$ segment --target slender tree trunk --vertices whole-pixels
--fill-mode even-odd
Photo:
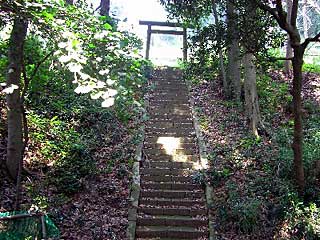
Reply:
[[[249,128],[256,137],[258,137],[258,127],[260,123],[261,119],[260,114],[258,99],[256,84],[256,73],[255,58],[253,54],[248,52],[244,54],[243,60],[245,77],[244,78],[245,103],[245,109],[248,121],[249,127]]]
[[[109,16],[110,12],[110,0],[101,0],[100,5],[100,14],[103,16]]]
[[[15,18],[13,28],[11,34],[9,50],[8,57],[9,61],[7,81],[7,86],[9,87],[13,85],[18,87],[18,89],[14,89],[13,93],[7,95],[8,123],[8,133],[7,154],[6,165],[8,170],[11,177],[16,180],[18,176],[19,165],[21,164],[23,155],[22,124],[22,116],[20,96],[21,86],[21,78],[23,54],[23,47],[26,36],[28,25],[24,19],[20,18]]]
[[[305,185],[304,171],[303,162],[303,158],[302,145],[303,137],[302,114],[301,110],[302,108],[302,99],[301,95],[302,85],[302,73],[303,59],[304,49],[301,45],[298,47],[294,48],[294,57],[292,62],[293,66],[293,91],[292,96],[293,94],[294,114],[294,134],[292,148],[294,152],[294,165],[295,177],[300,193],[303,193]]]
[[[228,0],[227,3],[228,32],[230,43],[228,47],[228,56],[227,75],[226,80],[227,78],[227,84],[232,87],[229,87],[229,97],[234,98],[240,102],[241,91],[240,78],[241,80],[240,65],[240,58],[239,41],[239,37],[236,24],[236,16],[234,6],[230,0]]]
[[[292,49],[289,35],[287,36],[286,47],[286,58],[288,59],[293,57],[293,53]],[[287,22],[290,22],[291,17],[292,5],[292,0],[287,0]],[[284,65],[285,69],[285,73],[288,77],[290,75],[291,63],[291,61],[290,60],[286,60]]]
[[[225,69],[224,62],[223,52],[221,48],[219,50],[219,57],[220,71],[223,85],[223,89],[226,96],[228,93],[228,86],[226,78],[226,73]],[[219,19],[218,14],[216,8],[216,4],[215,0],[213,0],[212,3],[212,7],[215,23],[217,24],[219,23]]]

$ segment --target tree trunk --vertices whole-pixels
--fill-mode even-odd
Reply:
[[[220,70],[223,86],[224,94],[227,95],[228,95],[228,86],[226,78],[226,73],[224,63],[223,53],[221,47],[219,50],[219,58]],[[219,19],[218,14],[216,8],[216,4],[215,0],[213,0],[212,3],[212,7],[214,19],[215,23],[217,24],[219,23]]]
[[[228,36],[230,43],[228,47],[228,54],[227,77],[227,83],[230,87],[228,92],[230,97],[240,101],[241,91],[240,78],[241,80],[240,67],[240,58],[239,41],[239,37],[236,24],[236,16],[234,6],[229,0],[227,2]]]
[[[307,12],[307,0],[303,0],[302,6],[302,10],[303,26],[303,31],[304,39],[307,39],[308,37],[308,33],[309,27]]]
[[[20,18],[15,18],[13,28],[11,34],[9,50],[8,55],[9,65],[8,67],[7,84],[8,87],[14,85],[18,87],[18,89],[15,89],[12,93],[7,95],[8,123],[8,133],[7,154],[6,165],[10,175],[13,179],[17,180],[19,165],[21,164],[23,156],[22,125],[22,111],[20,98],[21,84],[22,61],[23,59],[23,49],[24,41],[26,37],[28,25],[24,19]]]
[[[289,35],[288,35],[286,43],[286,58],[288,59],[293,57],[293,53],[292,49]],[[287,0],[287,22],[290,22],[291,17],[292,5],[292,0]],[[289,76],[291,67],[291,62],[290,60],[286,60],[284,65],[285,69],[285,73],[288,77]]]
[[[100,5],[100,15],[105,16],[109,16],[110,8],[110,0],[101,0]]]
[[[293,66],[293,91],[292,96],[293,94],[294,116],[294,134],[292,147],[294,154],[294,165],[295,177],[300,193],[303,193],[305,185],[304,172],[303,162],[302,143],[303,137],[302,114],[301,110],[302,106],[302,99],[301,95],[302,83],[302,69],[303,61],[304,47],[300,45],[299,47],[294,48],[294,57],[292,62]]]
[[[245,103],[245,109],[248,121],[249,128],[256,137],[258,137],[258,127],[260,123],[261,120],[259,108],[258,98],[256,86],[256,67],[254,62],[255,58],[253,54],[248,52],[244,54],[243,60],[245,77],[244,78]]]

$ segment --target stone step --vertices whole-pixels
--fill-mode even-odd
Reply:
[[[192,143],[178,143],[180,142],[176,143],[171,143],[175,141],[170,142],[169,138],[167,143],[166,144],[164,139],[163,144],[161,140],[159,143],[157,143],[153,144],[144,142],[144,149],[157,149],[162,150],[160,149],[165,149],[165,146],[171,146],[171,144],[175,144],[175,146],[178,145],[177,147],[183,149],[196,149],[198,148],[196,144]]]
[[[204,194],[203,191],[197,191],[177,190],[152,190],[141,189],[140,193],[140,197],[153,198],[157,197],[160,198],[178,198],[197,199],[202,198]]]
[[[157,156],[162,155],[191,155],[196,154],[196,149],[187,149],[181,148],[171,149],[165,150],[167,149],[146,149],[145,147],[144,152],[148,155],[152,156],[157,155]]]
[[[187,103],[173,103],[173,104],[169,102],[170,103],[162,101],[157,101],[159,102],[154,102],[151,104],[150,105],[151,108],[156,108],[157,106],[157,108],[161,107],[162,108],[179,109],[191,109],[190,105]]]
[[[181,100],[173,99],[164,99],[166,98],[152,99],[152,97],[149,101],[149,105],[151,106],[159,104],[188,104],[189,102],[189,100],[185,101],[185,99]]]
[[[173,95],[169,96],[171,95],[161,95],[157,94],[159,95],[154,95],[152,96],[152,100],[157,101],[164,99],[166,99],[168,101],[174,101],[187,103],[189,100],[188,96],[186,95],[181,95],[177,94]]]
[[[148,144],[155,144],[163,140],[164,141],[172,141],[184,144],[186,143],[190,144],[190,143],[194,144],[198,142],[197,141],[196,137],[180,137],[174,138],[170,137],[166,138],[166,137],[161,138],[153,136],[150,136],[146,135],[145,138],[145,143]]]
[[[157,84],[161,85],[166,84],[186,84],[186,82],[182,79],[160,79],[154,78],[150,81],[148,81],[152,84]]]
[[[188,97],[189,91],[185,89],[186,90],[174,91],[164,91],[166,90],[161,91],[157,90],[153,90],[153,92],[151,92],[151,95],[154,96],[162,96],[160,97],[165,98],[167,99],[171,97],[180,97],[178,96]]]
[[[192,179],[191,177],[181,176],[157,176],[143,175],[145,176],[141,176],[141,181],[159,182],[171,182],[188,183],[192,183]]]
[[[208,224],[208,220],[206,219],[194,218],[182,216],[142,216],[144,217],[139,216],[137,219],[137,223],[141,226],[183,226],[194,227],[207,226]]]
[[[148,114],[149,118],[152,118],[164,120],[164,119],[168,120],[179,121],[179,119],[183,120],[188,119],[193,119],[192,113],[190,109],[188,113],[185,112],[187,111],[175,112],[174,111],[168,112],[160,112],[164,110],[156,110],[154,111],[148,111]]]
[[[154,86],[153,91],[156,92],[161,91],[166,92],[164,91],[173,92],[178,92],[182,90],[186,92],[188,92],[188,88],[186,84],[179,84],[175,83],[172,83],[168,84],[159,85],[157,84],[152,85]]]
[[[195,130],[193,126],[191,125],[171,126],[173,127],[161,127],[156,124],[153,125],[149,124],[151,125],[146,125],[145,131],[149,131],[168,132],[178,132],[180,131],[185,132],[189,131],[190,132],[195,132]]]
[[[189,93],[187,88],[183,87],[179,88],[181,89],[169,90],[171,89],[166,89],[156,88],[151,91],[153,92],[150,92],[152,96],[159,96],[157,95],[166,96],[164,97],[169,96],[185,96],[187,97]]]
[[[160,176],[168,176],[166,175],[178,176],[180,175],[185,176],[189,175],[192,171],[188,169],[178,169],[160,168],[141,168],[140,170],[140,174],[143,175]]]
[[[180,128],[194,128],[193,121],[189,120],[190,121],[177,122],[179,121],[171,121],[161,120],[163,121],[157,120],[150,120],[146,121],[146,127],[153,126],[154,126],[158,128],[173,128],[171,127]]]
[[[205,208],[205,205],[206,203],[203,195],[203,198],[190,200],[191,199],[178,199],[158,198],[140,198],[139,200],[139,204],[143,205],[158,206],[179,206],[177,207],[183,206],[192,207]]]
[[[141,167],[157,168],[161,168],[178,169],[193,169],[195,164],[194,164],[190,162],[177,162],[159,161],[142,161],[141,163]]]
[[[146,132],[146,136],[156,137],[160,138],[161,137],[166,137],[183,138],[188,138],[195,137],[195,133],[193,132],[189,133],[181,131],[171,132],[164,132],[148,131],[150,132]]]
[[[148,112],[150,116],[159,115],[166,115],[189,116],[191,117],[192,116],[192,112],[191,109],[187,109],[183,110],[168,108],[162,107],[156,108],[158,107],[148,108]]]
[[[207,216],[207,211],[206,209],[202,209],[182,208],[173,208],[175,207],[169,208],[159,208],[143,207],[139,207],[138,210],[138,214],[141,213],[149,215],[165,215],[174,216],[172,215],[181,216],[197,216],[202,215]]]
[[[141,184],[141,188],[145,189],[164,190],[202,190],[201,185],[197,184],[183,183],[175,183],[171,182],[163,183],[146,183],[142,182]]]
[[[199,156],[197,155],[157,155],[146,155],[146,160],[151,161],[165,161],[182,162],[190,162],[194,163],[199,162]]]
[[[180,112],[186,112],[191,111],[191,109],[189,105],[179,105],[173,106],[169,104],[165,104],[157,103],[159,104],[154,103],[156,104],[150,105],[149,110],[150,112],[154,111],[159,112],[157,111],[162,111],[167,109],[169,111],[175,113],[173,114],[178,114]]]
[[[172,120],[180,117],[181,118],[193,119],[192,118],[192,114],[191,110],[185,111],[178,111],[167,109],[163,109],[161,110],[148,110],[148,115],[151,119],[152,118],[169,119]]]
[[[145,238],[156,237],[156,239],[159,239],[159,237],[164,238],[177,238],[182,239],[180,238],[189,239],[194,239],[200,237],[208,237],[208,231],[202,231],[195,229],[197,228],[189,227],[179,227],[151,226],[138,226],[136,230],[136,237],[141,237]]]

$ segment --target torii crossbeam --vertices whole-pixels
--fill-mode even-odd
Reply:
[[[164,34],[179,35],[183,35],[183,60],[187,62],[187,32],[186,28],[182,25],[178,23],[168,22],[147,21],[139,21],[140,26],[141,25],[147,25],[148,27],[147,34],[146,53],[146,59],[149,59],[150,48],[151,38],[151,34]],[[177,27],[184,29],[182,31],[174,30],[166,30],[152,29],[152,26]]]

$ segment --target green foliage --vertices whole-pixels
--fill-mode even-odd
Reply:
[[[306,72],[320,73],[320,67],[319,63],[320,61],[320,57],[314,59],[314,63],[312,64],[308,63],[304,63],[303,66],[303,71]]]
[[[319,239],[320,235],[320,210],[318,206],[313,203],[306,205],[302,202],[297,200],[298,201],[292,201],[290,207],[287,212],[286,218],[289,222],[289,227],[288,225],[289,230],[293,235],[293,239],[307,239],[314,240]]]
[[[236,225],[238,231],[245,233],[252,233],[258,227],[259,223],[262,204],[258,199],[252,198],[241,198],[239,193],[236,190],[236,186],[234,182],[230,182],[228,186],[228,197],[224,204],[219,207],[218,212],[219,225],[228,224],[226,223],[234,222]]]
[[[57,191],[68,194],[72,194],[79,191],[82,186],[84,178],[85,178],[96,172],[96,166],[91,155],[88,151],[84,145],[80,145],[72,144],[66,157],[62,157],[56,162],[54,167],[49,176],[50,178],[49,183],[57,187]]]
[[[222,168],[224,169],[220,170],[211,169],[207,171],[207,175],[210,182],[212,186],[218,186],[221,182],[226,180],[231,174],[231,170],[228,168]]]
[[[287,82],[279,82],[273,81],[271,77],[266,75],[259,75],[257,81],[257,88],[259,99],[260,108],[263,114],[263,115],[270,116],[268,117],[273,116],[273,114],[280,110],[282,106],[285,106],[292,101],[292,97],[289,93],[289,86]]]
[[[143,42],[130,32],[117,30],[117,20],[102,16],[96,16],[91,8],[83,1],[77,1],[75,5],[66,5],[64,1],[42,1],[28,1],[20,4],[10,1],[5,1],[8,6],[17,10],[11,14],[6,13],[0,15],[9,24],[16,13],[24,13],[29,22],[29,31],[24,47],[24,64],[28,85],[25,102],[28,116],[28,122],[30,129],[30,143],[28,157],[32,167],[40,167],[48,177],[48,184],[56,187],[56,192],[70,194],[77,192],[82,187],[84,179],[96,172],[96,161],[93,156],[93,152],[100,146],[117,143],[121,137],[123,129],[119,128],[122,122],[127,123],[131,120],[135,120],[143,114],[143,96],[145,88],[147,70],[151,68],[150,63],[140,57],[139,51]],[[3,57],[0,61],[0,81],[5,82],[7,59]],[[0,55],[7,56],[7,42],[0,40]],[[100,107],[111,107],[113,109],[104,109]],[[86,96],[76,95],[83,92]]]
[[[320,140],[320,132],[319,130],[320,120],[319,116],[315,115],[306,119],[306,124],[304,135],[303,153],[304,159],[304,165],[306,172],[307,180],[310,182],[314,176],[312,173],[315,165],[315,161],[319,160],[320,152],[319,148]],[[275,138],[279,146],[279,173],[284,177],[290,179],[293,173],[291,172],[292,166],[293,152],[291,148],[293,131],[290,126],[283,126],[276,134]]]

